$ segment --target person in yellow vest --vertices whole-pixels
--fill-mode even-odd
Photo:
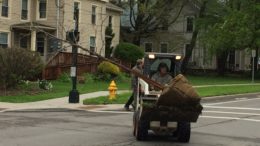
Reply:
[[[133,74],[131,76],[131,85],[132,93],[124,107],[126,109],[124,110],[129,110],[129,106],[133,103],[134,97],[137,90],[138,83],[137,82],[138,77]],[[136,64],[132,69],[140,73],[143,73],[143,64],[144,64],[142,59],[138,59],[136,62]]]

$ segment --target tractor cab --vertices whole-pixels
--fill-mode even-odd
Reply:
[[[150,77],[157,72],[158,67],[160,63],[164,63],[167,64],[169,70],[169,74],[173,77],[174,77],[180,73],[180,69],[181,61],[182,56],[178,54],[168,53],[149,53],[145,55],[144,62],[144,74]]]

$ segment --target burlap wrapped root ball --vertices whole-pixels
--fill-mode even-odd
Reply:
[[[196,105],[200,104],[201,97],[199,96],[197,92],[183,75],[179,75],[175,77],[167,87],[166,86],[162,92],[162,93],[157,102],[157,105],[166,106],[184,106],[199,107]]]

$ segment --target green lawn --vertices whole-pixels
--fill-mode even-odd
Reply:
[[[10,94],[9,96],[4,96],[0,94],[0,102],[4,102],[19,103],[39,101],[44,100],[68,96],[69,92],[71,89],[71,83],[67,82],[57,81],[52,81],[53,89],[50,91],[39,90],[37,83],[32,83],[26,87],[23,86],[19,91],[14,94]],[[226,77],[206,76],[187,76],[188,80],[194,85],[204,85],[227,84],[242,84],[251,82],[249,78],[231,77]],[[199,88],[198,90],[201,96],[210,96],[228,94],[240,93],[255,92],[260,92],[258,88],[250,86],[245,87],[241,86],[238,88],[234,88],[236,89],[224,87],[215,87]],[[109,82],[105,82],[97,81],[96,82],[92,81],[84,84],[78,84],[78,89],[81,94],[93,92],[98,91],[107,91],[108,85],[109,87]],[[125,82],[116,82],[119,90],[125,90],[130,89],[130,82],[128,78]],[[260,83],[259,79],[255,81]]]
[[[44,100],[68,96],[69,92],[71,89],[71,83],[66,82],[54,81],[52,82],[53,86],[53,89],[50,91],[39,90],[39,88],[35,93],[31,93],[27,90],[29,90],[32,88],[38,88],[38,84],[32,82],[30,86],[35,86],[33,87],[22,88],[22,91],[21,91],[17,94],[13,96],[0,96],[0,102],[20,103],[29,102],[39,101]],[[106,91],[109,85],[109,82],[90,82],[92,83],[78,84],[77,88],[80,93],[81,94],[93,92],[98,91]],[[117,86],[119,90],[123,90],[130,89],[130,87],[129,82],[119,82],[118,81]]]
[[[227,95],[238,94],[247,93],[251,93],[260,92],[260,85],[238,85],[240,86],[227,87],[229,86],[221,87],[204,87],[196,88],[198,92],[201,97],[207,97],[214,96]],[[88,99],[84,100],[84,104],[87,105],[106,104],[122,104],[126,103],[127,100],[130,95],[130,93],[125,93],[117,96],[117,99],[113,101],[109,101],[108,98],[109,97],[100,97],[92,99]]]
[[[242,84],[251,83],[251,78],[239,77],[235,76],[231,77],[233,76],[226,77],[214,76],[187,76],[188,80],[193,84],[191,85],[208,85],[225,84]],[[259,83],[260,83],[260,80],[257,80],[254,82]]]

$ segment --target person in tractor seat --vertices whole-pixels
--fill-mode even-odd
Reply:
[[[172,79],[172,77],[169,73],[169,69],[166,63],[162,62],[161,62],[158,67],[157,72],[150,78],[153,80],[163,85],[168,85]]]

